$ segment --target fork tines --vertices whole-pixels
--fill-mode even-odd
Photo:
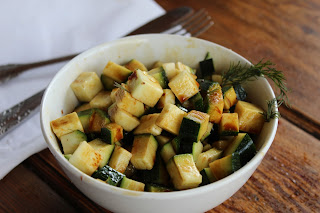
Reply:
[[[181,35],[189,37],[191,36],[196,37],[198,36],[209,29],[214,23],[209,15],[205,9],[202,9],[188,16],[184,19],[182,20],[178,23],[176,23],[177,25],[161,33],[168,34],[174,34]]]

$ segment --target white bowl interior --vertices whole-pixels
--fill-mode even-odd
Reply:
[[[85,194],[94,201],[108,209],[114,211],[128,212],[132,211],[131,205],[135,205],[135,211],[144,212],[152,211],[157,212],[169,211],[182,212],[198,212],[210,209],[224,201],[237,191],[249,178],[260,163],[273,141],[277,127],[277,118],[265,124],[257,142],[260,151],[250,162],[238,171],[224,179],[208,185],[194,189],[176,192],[162,193],[133,192],[99,182],[81,172],[70,164],[62,155],[58,142],[51,129],[49,122],[65,114],[70,113],[78,103],[70,85],[81,72],[94,71],[99,75],[109,60],[122,64],[134,58],[150,67],[155,61],[172,62],[180,61],[192,67],[198,67],[198,62],[204,59],[205,54],[209,51],[214,59],[215,67],[218,72],[228,69],[231,63],[239,63],[244,64],[250,62],[232,51],[219,45],[199,39],[170,35],[149,34],[129,37],[97,46],[81,54],[72,60],[58,72],[49,85],[43,97],[41,109],[41,124],[43,133],[49,148],[73,183]],[[268,82],[264,78],[260,78],[256,81],[249,82],[245,87],[251,100],[266,110],[266,100],[274,99],[274,94]]]

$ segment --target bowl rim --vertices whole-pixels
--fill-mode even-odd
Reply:
[[[254,167],[259,165],[270,147],[275,137],[278,125],[278,118],[271,120],[272,128],[268,138],[256,154],[248,163],[232,174],[222,179],[204,186],[186,190],[167,192],[138,192],[110,185],[97,180],[86,174],[70,164],[63,155],[56,150],[52,144],[53,143],[50,138],[46,133],[45,124],[43,119],[45,115],[44,110],[46,102],[50,93],[51,88],[58,76],[63,74],[74,62],[81,58],[89,57],[90,55],[103,47],[115,45],[119,42],[135,39],[148,39],[156,37],[169,38],[191,39],[197,42],[204,42],[204,44],[216,46],[228,51],[229,51],[237,57],[249,64],[252,64],[247,59],[230,49],[216,43],[198,38],[190,37],[186,37],[178,35],[160,34],[143,34],[139,35],[129,36],[107,42],[88,49],[69,61],[58,71],[50,82],[45,91],[41,102],[40,113],[40,121],[42,133],[50,150],[60,165],[77,177],[81,177],[81,180],[87,182],[96,188],[100,188],[104,191],[130,196],[133,196],[144,199],[172,199],[184,197],[192,195],[193,196],[204,193],[204,192],[213,190],[234,181],[239,177],[248,172]],[[276,97],[271,86],[265,78],[259,80],[264,81],[267,91],[272,94],[273,98]],[[277,105],[274,110],[278,111]]]

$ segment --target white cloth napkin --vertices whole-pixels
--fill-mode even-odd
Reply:
[[[26,1],[12,0],[2,2],[0,9],[0,64],[33,62],[80,52],[97,45],[123,36],[151,20],[161,15],[165,12],[158,4],[151,0],[97,0],[93,1],[87,0],[58,0],[52,1],[30,0]],[[47,147],[41,132],[39,112],[0,140],[0,180],[15,167],[31,155],[40,151]],[[8,82],[0,84],[0,112],[11,107],[46,87],[54,75],[66,62],[56,64],[35,69],[22,74]]]

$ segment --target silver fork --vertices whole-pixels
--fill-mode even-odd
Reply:
[[[41,102],[42,97],[45,90],[43,90],[28,98],[9,109],[6,110],[0,113],[0,139],[9,131],[16,127],[28,118],[31,114],[35,113],[37,109]],[[160,32],[160,33],[181,35],[189,37],[191,36],[195,37],[201,34],[206,31],[214,24],[210,17],[204,9],[200,10],[174,22],[170,24],[170,28],[166,30]],[[4,80],[8,80],[16,76],[21,73],[30,69],[55,63],[64,61],[69,60],[73,58],[79,54],[71,55],[39,62],[27,64],[15,64],[0,66],[0,82]],[[128,35],[140,34],[142,33],[139,31],[134,31]],[[153,28],[153,30],[149,29],[149,33],[155,32]]]
[[[205,10],[206,9],[202,9],[181,19],[176,22],[172,23],[174,26],[159,33],[168,34],[173,34],[185,36],[191,36],[196,37],[209,29],[214,23],[211,18]],[[9,64],[0,66],[0,83],[7,81],[26,71],[34,68],[52,64],[64,61],[70,60],[80,53],[70,55],[37,62],[24,64]],[[137,31],[133,31],[133,32],[127,35],[133,35],[138,33]],[[155,32],[157,31],[151,30],[149,32]]]

